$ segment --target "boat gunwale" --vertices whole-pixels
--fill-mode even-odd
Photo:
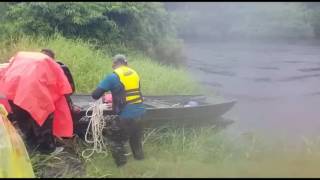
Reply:
[[[184,109],[202,107],[207,107],[219,105],[224,104],[231,104],[232,102],[232,107],[237,101],[233,99],[229,100],[227,100],[223,102],[216,103],[212,103],[208,102],[209,104],[193,106],[185,107],[156,107],[150,108],[152,107],[147,107],[145,108],[149,110],[160,109],[171,109],[169,110],[176,109]],[[146,97],[168,97],[173,96],[178,97],[176,96],[189,97],[193,97],[200,96],[207,97],[204,95],[163,95],[159,96],[143,96]],[[70,96],[91,96],[88,94],[73,94]],[[108,110],[106,111],[110,111],[112,110]],[[146,102],[145,104],[147,104]]]

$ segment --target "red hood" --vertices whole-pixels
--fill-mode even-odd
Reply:
[[[71,115],[66,101],[64,95],[72,92],[71,87],[63,71],[60,66],[48,56],[39,52],[18,52],[12,59],[8,67],[0,70],[0,90],[8,99],[13,101],[17,105],[30,113],[34,120],[41,126],[44,122],[50,113],[54,112],[54,121],[53,134],[59,137],[71,137],[73,132],[73,127]]]

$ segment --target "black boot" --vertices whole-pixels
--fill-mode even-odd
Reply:
[[[126,151],[125,146],[124,146],[127,141],[128,137],[127,135],[122,128],[121,128],[118,120],[113,121],[113,122],[108,130],[107,136],[109,140],[111,151],[112,156],[117,166],[120,167],[126,164],[127,162]]]
[[[48,118],[47,118],[42,126],[40,126],[34,122],[32,123],[33,125],[34,133],[36,137],[36,139],[39,145],[38,150],[42,153],[46,154],[54,152],[56,148],[56,144],[53,133],[53,114],[54,113],[50,114]]]
[[[39,142],[38,150],[39,152],[45,154],[49,154],[55,151],[56,147],[56,144],[54,138],[52,134],[46,134],[40,137],[38,137],[38,144]]]
[[[129,139],[129,144],[133,154],[134,159],[139,160],[145,159],[144,158],[144,154],[142,144],[142,132],[140,128],[133,128],[133,131]]]
[[[139,135],[132,135],[134,136],[130,137],[129,142],[130,146],[134,159],[139,160],[140,160],[144,159],[144,155],[142,146],[141,137],[140,139]]]
[[[130,141],[130,145],[133,155],[134,159],[139,160],[143,160],[144,158],[144,154],[141,142],[140,144],[135,144]]]
[[[127,162],[127,157],[125,156],[126,152],[124,145],[124,143],[122,142],[112,142],[110,143],[111,149],[111,153],[114,160],[118,168],[119,167],[120,167],[126,164]]]

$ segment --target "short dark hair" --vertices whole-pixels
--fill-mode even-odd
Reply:
[[[41,52],[47,55],[53,59],[55,58],[55,55],[53,51],[49,49],[42,49]]]

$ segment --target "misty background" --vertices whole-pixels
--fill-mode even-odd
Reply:
[[[175,13],[179,19],[178,32],[181,38],[189,41],[224,40],[258,40],[256,39],[264,40],[295,39],[309,39],[314,37],[314,29],[316,29],[314,21],[315,16],[314,12],[319,4],[315,2],[311,3],[303,2],[233,2],[178,2],[174,3],[169,2],[165,3],[168,10]]]
[[[320,112],[318,108],[320,101],[320,60],[319,41],[320,3],[316,2],[205,2],[198,3],[190,2],[169,3],[165,3],[166,8],[176,16],[179,38],[183,39],[185,59],[188,69],[198,81],[209,90],[208,95],[220,95],[228,99],[234,99],[238,101],[235,107],[223,117],[234,119],[235,123],[227,130],[234,136],[245,133],[253,133],[257,135],[265,135],[274,139],[299,140],[304,137],[318,136],[318,132],[320,128]]]

